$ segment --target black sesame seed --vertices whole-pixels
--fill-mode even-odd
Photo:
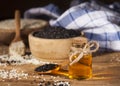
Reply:
[[[59,66],[56,64],[46,64],[41,66],[40,66],[35,69],[35,71],[40,72],[45,72],[56,68],[57,67]]]
[[[49,27],[51,26],[47,27],[38,31],[34,32],[33,35],[33,36],[42,38],[55,39],[60,39],[69,38],[76,37],[81,35],[80,32],[81,31],[75,30],[71,30],[73,29],[69,30],[65,29],[66,28],[58,27]]]
[[[65,86],[63,84],[59,84],[59,86]]]

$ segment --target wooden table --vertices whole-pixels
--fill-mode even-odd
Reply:
[[[18,70],[19,72],[24,71],[26,73],[28,73],[28,77],[26,79],[24,78],[17,80],[19,79],[6,79],[0,78],[0,86],[39,86],[40,81],[44,79],[49,80],[52,78],[52,80],[67,81],[69,81],[71,85],[72,86],[120,86],[120,54],[119,52],[115,52],[113,53],[106,53],[97,55],[93,57],[93,77],[91,79],[85,80],[77,80],[73,79],[71,80],[61,76],[42,75],[39,75],[34,72],[34,70],[37,66],[36,65],[28,64],[24,65],[10,66],[5,67],[1,66],[0,65],[0,69],[4,69],[9,70],[14,68]],[[8,47],[4,46],[5,48],[3,49],[7,51]],[[0,48],[3,48],[3,46],[0,46]],[[2,50],[1,52],[3,52]]]

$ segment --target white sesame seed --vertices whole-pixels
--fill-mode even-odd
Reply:
[[[48,62],[40,61],[35,58],[34,56],[30,55],[21,56],[19,55],[12,55],[10,56],[6,54],[5,55],[1,55],[0,58],[1,61],[0,62],[0,65],[5,65],[6,66],[7,65],[7,61],[11,63],[11,65],[17,65],[28,64],[32,64],[37,65],[41,64],[50,63]],[[2,61],[4,61],[4,63],[1,62]],[[14,61],[13,63],[11,62]]]
[[[18,73],[17,69],[12,69],[8,71],[3,69],[1,70],[0,71],[0,78],[7,79],[18,78],[18,79],[22,78],[26,78],[27,80],[28,74],[27,73],[21,72]]]
[[[46,81],[45,77],[43,80]]]

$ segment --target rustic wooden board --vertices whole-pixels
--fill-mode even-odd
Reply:
[[[71,85],[72,86],[120,86],[120,72],[119,74],[120,68],[120,52],[115,52],[113,53],[106,53],[98,55],[97,54],[94,58],[93,56],[93,77],[91,79],[85,80],[77,80],[73,79],[71,80],[66,78],[62,76],[58,76],[44,75],[39,75],[34,72],[34,70],[38,65],[27,64],[27,65],[8,66],[7,67],[1,66],[0,65],[0,69],[4,69],[9,70],[13,68],[14,68],[21,72],[21,71],[25,71],[24,72],[29,74],[27,78],[27,79],[22,78],[22,79],[19,80],[15,79],[0,79],[0,86],[38,86],[39,82],[44,79],[49,80],[52,78],[54,80],[65,81],[69,81]],[[0,46],[0,48],[2,47],[3,49],[3,46]],[[7,47],[5,46],[6,48],[4,49],[7,49]],[[1,52],[3,52],[2,50]]]

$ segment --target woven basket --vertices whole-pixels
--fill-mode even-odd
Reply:
[[[28,43],[28,34],[33,31],[40,29],[47,25],[47,22],[42,20],[30,19],[21,19],[21,29],[20,27],[21,31],[21,36],[25,43]],[[0,21],[0,42],[6,44],[10,44],[14,37],[15,33],[15,23],[14,19],[10,19],[6,20]]]

